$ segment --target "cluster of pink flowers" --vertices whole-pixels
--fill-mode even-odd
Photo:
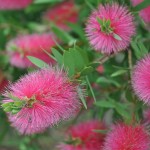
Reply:
[[[32,0],[0,0],[0,10],[9,10],[22,9],[26,7],[32,3],[34,1]]]
[[[11,124],[14,127],[22,134],[33,134],[43,132],[47,128],[57,124],[62,120],[66,120],[75,115],[80,109],[80,104],[78,92],[79,85],[69,78],[66,72],[63,70],[49,66],[49,67],[28,74],[24,76],[19,80],[13,84],[8,86],[8,90],[4,93],[5,99],[2,106],[7,112],[8,117]],[[140,125],[131,125],[121,124],[113,125],[110,131],[105,135],[95,130],[105,130],[107,129],[103,123],[97,120],[92,120],[75,125],[68,129],[67,133],[67,142],[59,145],[58,148],[61,150],[148,150],[150,146],[150,138],[144,126]],[[127,49],[130,44],[131,39],[135,32],[134,18],[127,8],[116,3],[111,3],[113,4],[100,5],[99,8],[92,13],[87,22],[86,29],[86,34],[91,46],[97,51],[109,55]],[[34,34],[19,36],[17,38],[13,39],[7,43],[7,52],[10,57],[10,62],[12,66],[23,68],[34,66],[27,58],[27,56],[33,56],[42,60],[49,64],[54,64],[55,61],[47,55],[44,51],[51,53],[51,48],[56,45],[55,40],[59,41],[53,33],[45,33],[41,34]],[[133,69],[132,82],[133,89],[137,96],[146,103],[150,104],[150,74],[149,70],[150,64],[150,54],[137,63]],[[44,15],[45,19],[54,23],[59,27],[65,30],[70,30],[67,24],[69,22],[76,23],[78,18],[78,10],[73,0],[69,0],[55,6],[49,10]],[[19,0],[21,1],[0,0],[0,9],[20,9],[29,5],[33,0]],[[140,12],[140,14],[146,23],[150,23],[150,8],[148,7]],[[101,75],[104,71],[104,67],[101,65],[97,67],[97,70]],[[133,0],[133,4],[136,5],[143,1],[141,0],[137,1]],[[147,112],[145,116],[149,119],[149,112]]]
[[[67,142],[70,144],[60,144],[59,147],[60,150],[148,150],[148,149],[150,145],[150,137],[144,126],[138,125],[132,126],[134,125],[129,125],[121,124],[113,125],[106,135],[101,133],[98,133],[94,132],[100,130],[101,132],[106,130],[106,128],[103,123],[100,122],[96,120],[90,120],[92,121],[84,122],[73,126],[67,131],[68,139],[71,140]]]
[[[21,78],[20,80],[13,84],[8,87],[9,91],[6,91],[5,95],[3,96],[6,96],[6,100],[4,100],[4,103],[15,102],[10,96],[10,94],[19,99],[19,101],[23,101],[24,103],[20,111],[16,114],[9,113],[8,115],[11,123],[13,127],[15,127],[20,133],[25,134],[30,134],[42,132],[44,130],[48,127],[56,124],[62,120],[65,120],[69,118],[75,114],[80,107],[80,104],[77,92],[78,85],[76,85],[69,80],[66,73],[61,70],[52,68],[53,67],[49,67],[29,74]]]
[[[17,38],[13,39],[12,40],[8,42],[7,46],[7,50],[10,57],[10,63],[14,66],[21,68],[25,68],[33,65],[27,58],[27,56],[33,56],[42,60],[50,64],[55,62],[54,61],[54,60],[47,55],[44,51],[51,52],[51,48],[56,45],[54,40],[57,40],[54,34],[51,33],[47,34],[43,33],[45,34],[34,34],[19,36]]]

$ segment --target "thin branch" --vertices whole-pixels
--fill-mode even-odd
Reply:
[[[105,55],[99,59],[96,60],[95,63],[103,64],[104,63],[108,60],[116,55],[117,54],[112,53],[114,54],[109,55]]]
[[[132,60],[132,53],[130,48],[128,51],[128,61],[130,72],[130,78],[131,76],[131,71],[133,67]]]

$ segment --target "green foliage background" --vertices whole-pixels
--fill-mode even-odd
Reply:
[[[141,121],[143,116],[143,111],[147,106],[140,102],[133,92],[131,87],[130,76],[132,72],[132,68],[136,61],[143,57],[143,56],[149,52],[150,48],[149,41],[150,43],[150,34],[146,28],[142,20],[138,15],[138,11],[150,4],[149,0],[146,0],[135,8],[132,7],[129,0],[75,0],[76,3],[79,9],[79,16],[78,23],[74,24],[69,23],[68,25],[72,28],[71,32],[66,32],[53,25],[52,30],[65,43],[60,47],[59,45],[52,49],[53,55],[60,65],[63,65],[67,68],[69,68],[69,75],[72,77],[80,73],[81,77],[80,79],[87,83],[87,90],[90,97],[96,101],[90,108],[87,108],[87,100],[81,97],[84,106],[78,116],[69,121],[61,123],[57,126],[50,128],[43,134],[28,136],[19,135],[15,129],[11,128],[6,116],[2,109],[0,109],[0,150],[54,150],[59,142],[63,142],[63,141],[67,127],[78,122],[93,118],[97,118],[103,120],[109,124],[118,121],[122,121],[129,123],[133,121],[137,123]],[[127,5],[134,15],[137,28],[136,31],[136,36],[134,37],[128,50],[111,57],[104,56],[93,51],[86,38],[84,30],[86,21],[92,10],[96,8],[101,3],[106,3],[108,2],[117,2],[124,5]],[[11,81],[16,81],[21,76],[32,70],[31,68],[27,69],[20,69],[13,67],[9,64],[9,59],[5,52],[7,42],[18,34],[31,33],[35,33],[50,32],[49,28],[50,24],[46,23],[42,20],[42,13],[48,8],[62,1],[63,0],[35,0],[32,5],[23,10],[15,11],[0,11],[0,68]],[[108,60],[103,64],[104,68],[104,72],[100,74],[96,71],[96,67],[104,61],[102,60]],[[40,67],[43,66],[43,62],[40,62],[34,58],[30,57],[28,58]],[[90,85],[96,84],[97,88],[92,89]]]

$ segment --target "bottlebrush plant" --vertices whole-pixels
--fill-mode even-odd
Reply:
[[[0,150],[104,150],[150,150],[150,68],[150,31],[149,15],[150,0],[47,0],[0,0],[0,87]]]

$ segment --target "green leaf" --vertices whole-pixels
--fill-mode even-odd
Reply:
[[[149,6],[150,6],[150,0],[145,0],[139,4],[136,6],[135,6],[133,10],[135,11],[139,11]]]
[[[148,50],[140,40],[140,39],[136,41],[132,41],[131,44],[132,49],[133,47],[134,53],[137,59],[141,59],[143,57],[147,54],[148,54]]]
[[[107,108],[115,108],[115,107],[114,103],[113,103],[109,101],[103,100],[99,100],[101,101],[98,101],[94,104],[97,106]]]
[[[48,65],[48,64],[41,60],[35,57],[31,56],[27,56],[28,59],[35,65],[40,68],[47,67]]]
[[[141,51],[141,52],[143,55],[148,54],[148,50],[142,42],[138,41],[138,45]]]
[[[75,74],[75,67],[73,59],[74,61],[74,57],[70,51],[65,51],[63,56],[63,60],[65,68],[69,70],[68,71],[69,76],[71,76]]]
[[[126,118],[127,119],[131,118],[130,117],[130,113],[123,107],[119,107],[121,106],[117,104],[115,108],[116,110],[121,116]]]
[[[126,73],[128,71],[126,70],[119,70],[117,71],[112,74],[111,73],[111,77],[115,77]]]
[[[56,59],[59,64],[62,65],[63,63],[63,58],[62,54],[58,53],[60,52],[54,48],[50,49],[52,50],[52,52]]]
[[[82,70],[80,75],[83,76],[89,75],[88,74],[93,72],[94,70],[94,68],[90,66],[86,67]]]
[[[15,96],[10,93],[8,93],[9,98],[15,101],[20,101],[20,99],[19,98]],[[11,103],[11,102],[10,101],[10,103]]]
[[[96,98],[93,90],[91,85],[87,76],[86,75],[86,80],[89,87],[94,100],[96,103]]]
[[[84,60],[85,65],[88,65],[89,64],[89,60],[86,50],[79,48],[81,47],[75,46],[75,49],[79,51],[81,55],[83,60]]]
[[[120,87],[121,86],[117,81],[110,79],[108,79],[104,77],[99,77],[96,81],[97,83],[101,83],[112,84],[116,86],[116,87]]]
[[[11,112],[12,110],[12,108],[8,106],[9,107],[5,107],[4,110],[6,112]]]
[[[63,41],[67,43],[69,43],[69,45],[73,45],[75,43],[76,39],[69,35],[69,33],[64,31],[65,30],[62,30],[55,25],[52,25],[51,27],[54,33]]]
[[[25,102],[23,101],[15,101],[14,104],[14,106],[18,107],[22,107]]]
[[[111,23],[109,19],[106,21],[106,27],[110,27]]]
[[[85,64],[83,59],[82,56],[79,51],[74,48],[72,49],[70,49],[71,54],[72,52],[73,59],[75,66],[75,71],[78,71],[79,72],[84,68]]]
[[[103,20],[102,20],[98,17],[96,17],[97,20],[100,26],[103,26]]]
[[[55,57],[50,53],[44,50],[45,53],[51,58],[56,61],[57,61]]]
[[[82,71],[88,63],[88,60],[87,55],[84,51],[83,53],[84,50],[82,50],[78,47],[75,46],[74,48],[70,48],[69,51],[65,51],[63,55],[63,58],[64,66],[69,69],[69,75],[72,76],[76,73],[78,73]]]
[[[10,106],[14,105],[13,104],[13,102],[7,102],[9,103],[5,103],[1,105],[3,109],[4,108]]]
[[[77,34],[78,34],[81,39],[85,41],[85,39],[86,39],[84,35],[85,35],[85,34],[82,27],[78,24],[70,23],[68,23],[69,27]]]
[[[120,36],[114,33],[113,32],[113,37],[117,40],[121,41],[122,39]]]
[[[141,52],[139,48],[136,43],[137,42],[132,41],[131,44],[132,49],[133,48],[136,58],[139,59],[141,58]]]
[[[77,90],[79,97],[85,108],[87,109],[86,100],[85,100],[83,92],[79,86],[77,89]]]
[[[95,10],[94,6],[88,1],[90,0],[85,0],[85,2],[87,5],[91,10]]]

